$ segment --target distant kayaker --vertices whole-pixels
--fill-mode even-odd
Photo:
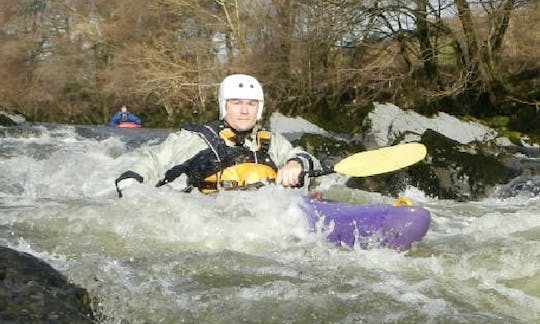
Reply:
[[[119,111],[112,117],[111,118],[109,122],[109,126],[114,127],[118,126],[119,124],[129,122],[139,126],[141,126],[142,123],[140,118],[133,114],[128,111],[127,107],[124,104]]]
[[[266,183],[276,183],[286,187],[299,187],[304,185],[304,172],[321,169],[320,162],[299,147],[294,147],[283,135],[262,129],[259,123],[262,117],[264,106],[263,90],[259,82],[252,76],[241,74],[234,74],[226,77],[221,83],[218,90],[219,120],[205,125],[185,125],[177,132],[170,134],[166,140],[158,146],[149,149],[141,160],[128,171],[124,172],[115,182],[117,190],[121,198],[123,189],[135,182],[155,184],[159,186],[172,182],[182,174],[187,176],[184,181],[188,192],[195,187],[204,193],[221,190],[256,188]]]

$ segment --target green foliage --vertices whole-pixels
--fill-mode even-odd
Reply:
[[[509,123],[510,118],[507,116],[493,116],[495,117],[488,118],[484,120],[485,124],[490,127],[496,129],[502,129],[500,130],[506,129]]]
[[[302,117],[319,126],[328,131],[343,134],[349,134],[360,133],[362,130],[362,122],[369,112],[373,111],[373,105],[359,106],[353,106],[344,101],[341,101],[336,104],[332,104],[327,100],[320,100],[309,109]]]
[[[443,97],[436,100],[427,100],[424,98],[420,98],[416,99],[417,103],[415,109],[418,113],[428,116],[432,116],[440,112],[455,113],[460,110],[456,106],[456,101],[451,97]]]
[[[450,45],[444,45],[439,47],[439,54],[437,59],[437,63],[439,67],[442,67],[447,68],[452,67],[450,68],[456,67],[457,59],[455,49]],[[452,40],[448,37],[442,37],[444,38],[440,42],[444,42],[448,43]]]
[[[73,81],[69,82],[67,82],[64,84],[63,91],[64,94],[68,94],[77,93],[81,91],[82,90],[82,86],[80,83]]]
[[[540,111],[538,107],[528,106],[523,105],[515,110],[515,113],[510,119],[508,126],[515,130],[520,131],[525,133],[529,133],[537,135],[540,135]]]

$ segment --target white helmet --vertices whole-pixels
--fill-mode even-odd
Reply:
[[[226,77],[219,86],[218,94],[219,108],[219,119],[221,120],[225,118],[226,114],[226,101],[230,99],[241,99],[258,100],[258,105],[257,120],[260,120],[262,117],[264,101],[264,97],[262,88],[259,82],[252,76],[241,74],[234,74]]]

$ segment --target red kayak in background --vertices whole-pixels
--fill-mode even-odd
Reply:
[[[115,127],[120,128],[141,128],[142,126],[133,122],[121,122]]]

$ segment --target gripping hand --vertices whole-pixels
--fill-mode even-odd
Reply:
[[[143,177],[139,174],[133,171],[127,171],[123,173],[116,179],[115,180],[115,184],[116,190],[119,196],[119,198],[123,198],[122,190],[127,187],[131,185],[136,181],[140,183],[144,182],[143,181]]]
[[[167,171],[166,170],[165,177],[156,184],[156,188],[172,182],[184,173],[185,173],[187,169],[185,165],[184,164],[180,164],[175,166]]]

